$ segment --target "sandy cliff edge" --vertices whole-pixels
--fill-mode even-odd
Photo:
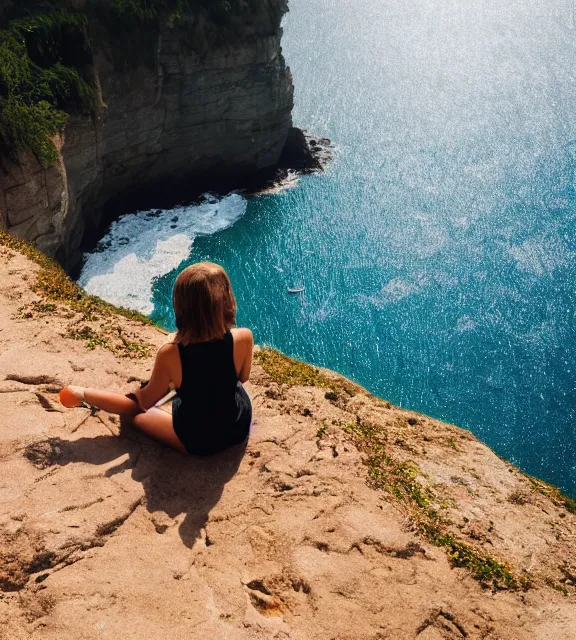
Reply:
[[[255,407],[255,422],[248,448],[205,459],[185,458],[120,425],[114,417],[84,409],[65,411],[58,406],[56,391],[68,382],[123,390],[149,375],[155,349],[167,339],[161,331],[82,294],[61,270],[32,249],[0,232],[0,495],[0,639],[154,638],[323,639],[483,638],[512,640],[576,638],[576,504],[549,485],[527,476],[498,457],[469,432],[393,406],[334,373],[309,367],[269,350],[260,350],[248,390]]]

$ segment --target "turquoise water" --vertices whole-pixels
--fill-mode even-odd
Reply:
[[[207,259],[222,263],[231,275],[239,303],[239,323],[252,327],[259,343],[270,344],[291,355],[338,370],[392,402],[467,427],[501,455],[576,495],[576,192],[576,27],[573,2],[566,0],[420,0],[293,0],[285,25],[284,49],[296,84],[295,123],[335,142],[335,159],[326,174],[303,178],[294,189],[246,201],[239,196],[169,212],[140,214],[110,232],[80,278],[85,285],[111,299],[150,312],[155,320],[172,329],[169,295],[178,269],[191,262]],[[288,295],[287,286],[304,285],[303,295]]]

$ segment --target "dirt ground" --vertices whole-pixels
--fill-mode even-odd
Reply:
[[[161,331],[121,317],[88,317],[32,292],[39,268],[19,253],[0,248],[0,638],[7,640],[257,639],[308,640],[446,639],[557,640],[576,638],[576,519],[574,503],[547,485],[522,474],[464,430],[392,406],[337,375],[305,367],[267,351],[260,351],[248,389],[256,416],[248,446],[208,458],[184,457],[119,424],[117,418],[84,408],[67,411],[58,405],[56,391],[66,383],[127,391],[150,374],[154,350],[167,339]]]

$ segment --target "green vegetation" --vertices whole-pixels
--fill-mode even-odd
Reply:
[[[565,596],[569,596],[570,594],[569,590],[563,585],[557,583],[550,577],[546,577],[545,582],[547,585],[560,592]]]
[[[377,427],[358,422],[344,427],[345,432],[350,436],[357,448],[367,456],[364,461],[367,467],[369,484],[374,488],[392,494],[408,512],[418,533],[427,539],[430,543],[447,550],[451,565],[468,569],[473,577],[486,586],[496,589],[510,589],[527,588],[530,584],[525,580],[516,578],[506,563],[500,561],[483,551],[461,541],[448,528],[448,523],[432,505],[437,502],[436,497],[430,489],[423,486],[416,478],[421,473],[416,465],[409,461],[398,461],[386,453],[385,441],[381,436]]]
[[[265,348],[255,354],[255,359],[270,376],[273,380],[279,384],[284,384],[290,386],[312,386],[331,389],[331,385],[332,381],[315,367],[288,357],[280,352],[270,348]]]
[[[173,24],[193,16],[204,15],[210,41],[226,40],[236,33],[244,15],[262,9],[263,0],[91,0],[82,12],[58,8],[59,0],[21,0],[2,20],[6,26],[0,30],[0,152],[15,157],[23,150],[30,149],[45,166],[53,164],[59,156],[53,139],[63,130],[69,116],[75,114],[89,114],[101,107],[94,84],[93,57],[88,28],[90,14],[109,29],[114,43],[114,55],[120,57],[121,64],[155,63],[158,32],[165,23]],[[269,12],[278,11],[278,21],[282,12],[281,8],[271,7]]]
[[[126,336],[124,329],[115,322],[118,315],[150,326],[150,320],[142,314],[109,304],[97,297],[89,295],[70,278],[59,265],[31,244],[10,235],[0,228],[0,249],[15,251],[24,255],[40,267],[35,281],[30,284],[32,290],[47,301],[42,303],[35,302],[18,310],[18,317],[26,319],[38,314],[50,314],[57,311],[56,303],[62,304],[79,315],[76,320],[76,324],[81,324],[80,328],[73,327],[68,331],[68,336],[85,342],[87,349],[93,349],[100,345],[118,355],[134,358],[144,358],[150,354],[152,346],[137,339],[133,341]],[[85,323],[97,323],[92,327]]]
[[[528,474],[522,474],[527,477],[533,491],[547,497],[558,507],[566,509],[569,513],[576,514],[576,500],[565,495],[564,495],[560,489]]]
[[[86,348],[93,351],[97,346],[101,346],[105,348],[109,348],[109,341],[98,332],[89,326],[85,326],[79,329],[71,328],[66,335],[76,340],[81,340],[86,342]]]
[[[415,504],[419,509],[423,509],[435,521],[438,517],[437,511],[428,506],[433,502],[434,497],[431,491],[423,487],[416,479],[420,472],[417,466],[411,462],[398,462],[386,453],[385,446],[385,441],[381,438],[377,427],[359,422],[344,426],[344,431],[351,436],[355,444],[368,456],[365,460],[368,470],[368,475],[370,483],[374,488],[386,490],[402,501]]]
[[[328,426],[327,424],[323,422],[321,426],[318,429],[316,434],[316,438],[318,439],[322,439],[326,434]]]
[[[5,29],[0,30],[0,151],[12,155],[26,149],[32,150],[41,162],[48,166],[57,160],[57,151],[52,138],[62,131],[69,114],[80,112],[88,112],[96,106],[95,92],[88,81],[88,70],[92,57],[87,35],[87,16],[69,11],[54,10],[10,21]]]
[[[124,334],[123,330],[119,325],[100,324],[99,326],[93,327],[86,325],[78,329],[73,326],[69,329],[66,335],[71,338],[77,340],[84,341],[87,349],[92,350],[99,346],[104,348],[118,355],[136,359],[149,357],[151,350],[151,346],[139,340],[135,341],[128,340]]]
[[[432,543],[437,546],[447,548],[452,566],[468,569],[473,577],[481,582],[494,588],[527,589],[531,584],[524,578],[518,579],[512,574],[508,566],[483,551],[479,551],[460,541],[453,535],[442,530],[440,526],[420,521],[418,531]]]
[[[255,360],[276,383],[291,386],[310,386],[328,389],[331,399],[335,400],[343,395],[352,396],[361,391],[360,387],[344,379],[328,377],[317,368],[303,362],[292,359],[276,350],[266,347],[255,354]]]
[[[17,317],[23,319],[28,319],[37,316],[49,315],[57,310],[57,305],[50,303],[45,303],[37,301],[19,308],[17,312]]]
[[[225,24],[233,15],[241,12],[247,7],[255,8],[258,3],[254,0],[247,2],[240,0],[100,0],[97,6],[115,14],[120,18],[143,23],[148,22],[177,21],[204,11],[212,21],[218,24]]]
[[[0,227],[0,247],[13,250],[22,254],[41,267],[37,275],[36,282],[31,286],[32,290],[51,301],[64,304],[74,311],[81,313],[86,320],[91,320],[98,316],[107,316],[120,315],[132,320],[138,321],[150,325],[150,320],[145,316],[137,312],[118,307],[104,301],[97,297],[89,295],[66,274],[62,267],[30,243],[12,236]]]
[[[508,500],[510,503],[522,506],[530,502],[530,496],[525,491],[519,490],[515,490],[508,496]]]

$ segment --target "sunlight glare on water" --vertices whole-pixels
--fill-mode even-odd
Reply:
[[[208,235],[198,236],[193,228],[171,230],[194,241],[190,256],[180,266],[207,258],[223,264],[231,275],[239,303],[239,321],[253,328],[257,339],[303,359],[341,371],[392,402],[467,427],[502,454],[526,470],[576,493],[576,292],[575,288],[576,226],[576,34],[571,3],[566,0],[423,0],[415,4],[400,0],[292,0],[285,24],[284,52],[293,71],[296,88],[295,123],[335,142],[335,159],[326,174],[303,178],[293,190],[244,201],[245,213]],[[119,289],[128,305],[131,297],[157,321],[172,329],[170,293],[177,271],[176,262],[190,250],[164,233],[165,220],[158,219],[150,236],[140,226],[124,230],[121,237],[135,238],[130,259],[146,262],[145,276],[134,283],[131,264],[118,266],[124,259],[117,233],[105,238],[101,253],[90,256],[82,281],[109,298]],[[303,295],[289,296],[287,287],[305,286]],[[174,244],[177,254],[156,260]]]

